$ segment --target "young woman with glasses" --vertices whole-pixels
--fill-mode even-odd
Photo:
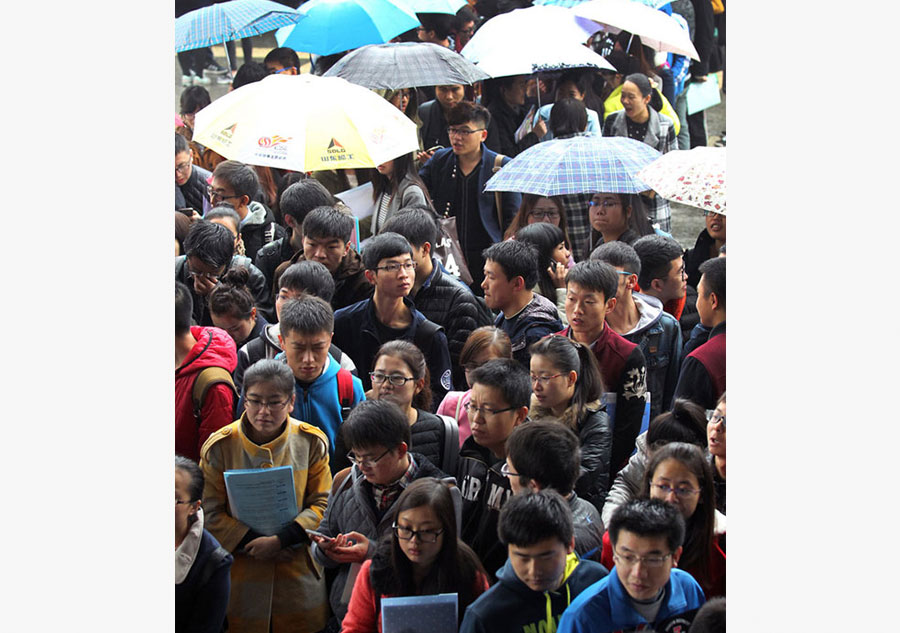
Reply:
[[[364,562],[356,578],[347,613],[342,622],[342,633],[374,633],[381,630],[381,598],[386,597],[458,593],[458,622],[462,621],[466,608],[489,587],[487,576],[476,554],[458,538],[454,504],[448,485],[435,478],[422,478],[411,483],[402,493],[392,509],[393,516],[392,531],[379,541],[373,558]]]
[[[566,235],[566,242],[570,247],[567,229],[567,217],[559,196],[544,197],[539,195],[524,193],[522,197],[522,202],[518,210],[504,234],[504,239],[509,239],[514,237],[518,230],[525,226],[540,222],[550,223],[561,228]]]

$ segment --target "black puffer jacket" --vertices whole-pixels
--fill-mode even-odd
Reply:
[[[274,305],[271,297],[267,296],[265,289],[265,279],[261,272],[252,264],[250,258],[239,255],[234,255],[226,270],[238,266],[245,266],[250,273],[247,285],[254,298],[258,312],[268,321],[274,319]],[[185,284],[191,292],[193,303],[193,311],[192,318],[197,325],[206,326],[213,325],[207,302],[207,297],[198,295],[193,289],[193,282],[188,274],[185,255],[175,258],[175,280]]]
[[[710,249],[714,247],[715,242],[708,232],[708,230],[704,228],[699,235],[692,249],[687,249],[684,254],[684,263],[687,280],[688,285],[696,289],[699,283],[701,276],[699,269],[700,265],[710,258]]]
[[[191,169],[191,175],[185,184],[180,187],[176,185],[175,208],[190,207],[194,209],[200,214],[204,215],[204,206],[208,206],[207,191],[207,179],[211,176],[211,172],[197,166],[193,165]]]
[[[446,472],[455,472],[458,459],[458,452],[459,448],[458,435],[453,433],[439,416],[421,409],[416,409],[418,416],[417,422],[410,427],[411,435],[411,445],[410,449],[425,456],[437,467]],[[448,452],[448,442],[454,443],[453,435],[455,435],[455,446],[451,445]],[[451,450],[453,454],[448,454]]]
[[[444,271],[436,258],[432,257],[433,272],[412,299],[415,307],[431,321],[443,326],[447,338],[453,372],[453,382],[456,389],[464,391],[468,389],[463,369],[459,365],[459,356],[467,338],[474,329],[491,324],[491,320],[486,319],[480,311],[474,295],[469,288]]]

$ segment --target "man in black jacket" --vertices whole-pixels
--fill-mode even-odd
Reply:
[[[175,209],[192,208],[198,215],[203,216],[210,206],[207,196],[207,179],[211,176],[210,172],[192,164],[192,154],[186,138],[176,132],[175,137]]]
[[[476,328],[490,324],[494,320],[480,306],[470,289],[447,272],[431,253],[432,247],[438,239],[438,230],[433,215],[426,209],[409,208],[398,211],[383,227],[383,232],[395,232],[406,238],[413,250],[413,259],[416,263],[415,280],[409,295],[416,307],[429,320],[443,327],[447,337],[452,367],[454,371],[453,382],[456,388],[464,391],[468,389],[464,373],[459,364],[459,355],[470,333]]]

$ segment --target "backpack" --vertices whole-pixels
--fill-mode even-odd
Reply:
[[[225,384],[229,386],[233,394],[232,409],[232,417],[235,417],[235,410],[239,396],[231,375],[226,369],[219,367],[207,367],[199,372],[192,388],[192,400],[194,417],[199,425],[201,422],[201,413],[204,401],[207,393],[211,387],[217,384]]]
[[[353,396],[353,388],[352,375],[350,371],[344,368],[340,368],[337,374],[338,397],[341,408],[341,418],[345,422],[352,408]]]

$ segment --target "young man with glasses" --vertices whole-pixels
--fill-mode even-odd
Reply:
[[[411,482],[424,477],[434,477],[454,481],[421,455],[409,452],[410,432],[408,420],[396,404],[384,400],[367,400],[354,409],[342,427],[341,434],[350,452],[347,457],[353,461],[353,466],[337,474],[323,519],[317,530],[325,537],[312,535],[314,557],[323,566],[338,570],[330,590],[330,603],[338,625],[346,613],[352,585],[347,585],[351,569],[355,567],[354,575],[364,561],[374,555],[376,541],[390,531],[392,523],[392,508],[402,492]]]
[[[579,558],[573,551],[576,539],[572,516],[566,501],[553,490],[517,494],[504,507],[500,514],[498,536],[508,552],[508,560],[497,573],[498,581],[467,609],[459,633],[484,633],[496,631],[555,631],[562,613],[579,594],[608,574],[606,568],[596,562]]]
[[[505,192],[501,194],[483,191],[487,180],[503,165],[512,159],[500,155],[484,146],[491,117],[486,107],[464,100],[448,111],[447,118],[450,147],[438,150],[422,168],[419,174],[431,195],[435,210],[439,215],[456,217],[456,226],[461,248],[473,278],[473,289],[479,287],[483,277],[484,259],[481,252],[494,243],[500,242],[504,231],[521,204],[521,194]],[[498,199],[502,208],[497,208]]]
[[[263,63],[268,74],[299,75],[300,62],[297,53],[292,49],[285,47],[278,47],[271,50],[264,58]]]
[[[365,276],[375,289],[372,297],[338,310],[335,314],[334,343],[351,357],[363,376],[363,384],[366,390],[372,388],[368,372],[372,368],[376,352],[383,343],[397,339],[408,340],[417,345],[424,354],[431,373],[431,386],[435,408],[452,387],[450,357],[446,337],[440,325],[429,321],[414,305],[408,296],[413,286],[416,268],[412,248],[406,239],[395,233],[386,232],[370,238],[362,255]]]
[[[610,574],[581,593],[565,611],[559,623],[558,633],[607,633],[645,629],[660,631],[688,630],[694,615],[706,600],[698,583],[687,573],[675,567],[681,555],[685,529],[684,521],[677,508],[659,500],[634,500],[618,508],[613,514],[609,527],[615,565]]]
[[[617,270],[618,284],[615,308],[606,315],[606,324],[626,340],[638,345],[645,358],[647,366],[647,389],[651,395],[650,420],[670,408],[680,369],[682,354],[682,342],[681,329],[678,321],[664,310],[662,302],[656,297],[638,292],[636,288],[643,268],[641,260],[634,248],[623,242],[617,241],[602,244],[591,255],[591,259],[607,263]]]
[[[202,217],[209,210],[210,206],[206,191],[207,179],[211,176],[210,172],[198,166],[193,164],[193,155],[186,139],[183,135],[175,133],[175,209],[192,208],[195,213],[195,217]]]
[[[517,361],[510,359],[494,359],[472,371],[469,377],[472,384],[471,399],[465,406],[472,434],[461,446],[457,476],[463,499],[461,538],[477,553],[487,572],[493,576],[503,564],[507,555],[505,548],[496,539],[500,509],[513,492],[509,480],[501,471],[506,459],[506,442],[514,428],[526,421],[529,409],[531,386],[528,371]]]

